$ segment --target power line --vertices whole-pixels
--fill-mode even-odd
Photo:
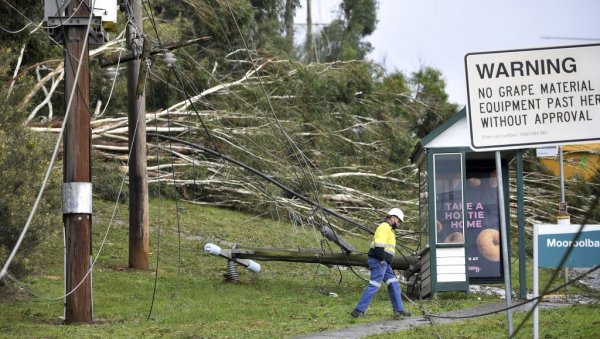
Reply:
[[[156,295],[158,280],[158,272],[160,260],[160,250],[161,224],[160,219],[161,221],[161,186],[159,181],[158,188],[158,193],[159,197],[158,202],[158,214],[157,218],[158,220],[156,229],[157,237],[157,247],[156,264],[154,278],[152,298],[147,318],[148,321],[152,314],[154,304]],[[160,151],[158,147],[156,149],[157,168],[159,178],[160,176],[160,156],[159,158]],[[155,96],[153,83],[151,77],[149,82],[152,99],[155,107]],[[156,123],[154,132],[158,134],[158,126]],[[157,114],[155,110],[155,122],[157,119]],[[147,73],[151,75],[150,68]]]
[[[600,41],[600,38],[595,38],[575,37],[568,37],[548,36],[542,36],[539,38],[543,39],[560,40],[571,40],[590,41]]]
[[[7,33],[12,34],[17,34],[21,32],[31,25],[33,23],[29,22],[31,23],[28,23],[23,27],[22,28],[15,31],[12,31],[5,28],[1,26],[0,25],[0,30],[2,30]]]
[[[250,50],[238,24],[237,20],[228,0],[226,0],[228,8],[247,53],[253,67],[256,73],[261,89],[268,104],[276,125],[279,129],[290,147],[293,150],[292,153],[299,165],[300,172],[309,184],[313,195],[313,198],[317,203],[316,207],[322,210],[325,219],[329,223],[319,200],[318,190],[315,182],[314,175],[310,174],[310,175],[305,172],[303,167],[306,166],[310,168],[312,164],[302,151],[287,133],[281,124],[276,114],[261,77],[250,52]],[[312,223],[313,228],[316,227]]]
[[[306,197],[290,189],[269,176],[259,171],[248,165],[212,150],[202,146],[177,138],[159,134],[154,134],[154,136],[164,140],[172,140],[184,144],[202,151],[216,157],[219,157],[227,161],[237,165],[263,178],[288,193],[308,204],[318,208],[317,203],[312,201]],[[375,233],[371,229],[357,222],[322,206],[323,211],[340,219],[352,224],[365,231],[371,234]]]
[[[596,266],[588,271],[565,283],[553,289],[549,290],[545,290],[540,296],[523,301],[518,303],[514,303],[513,305],[492,311],[484,312],[473,315],[465,316],[447,316],[436,314],[429,313],[422,309],[425,317],[441,318],[448,319],[466,319],[482,317],[507,311],[507,310],[516,308],[529,303],[536,303],[531,307],[535,307],[546,296],[553,293],[565,288],[570,285],[576,283],[580,279],[600,269],[600,266]],[[516,335],[519,331],[521,327],[517,327],[512,336]],[[525,317],[521,324],[525,323],[527,321],[527,317]],[[554,271],[559,272],[560,268]],[[528,314],[531,312],[530,310]]]

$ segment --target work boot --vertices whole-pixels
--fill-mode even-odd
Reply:
[[[351,316],[355,318],[361,317],[365,316],[364,313],[357,309],[353,309],[352,313],[351,311]]]
[[[403,319],[411,316],[411,313],[405,310],[398,312],[394,312],[393,318],[397,320]]]

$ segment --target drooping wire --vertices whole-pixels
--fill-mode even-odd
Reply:
[[[218,82],[222,85],[223,85],[216,77],[207,70],[193,58],[192,57],[188,55],[193,62],[197,65]],[[257,111],[260,112],[260,110],[254,106],[245,101],[244,99],[240,97],[234,92],[230,91],[230,93],[231,93],[247,105],[248,105]],[[153,26],[157,35],[158,35],[157,27],[154,23]],[[151,21],[154,21],[152,16],[150,12],[146,10],[150,15],[151,19]],[[193,97],[191,101],[195,100],[194,99]],[[227,90],[229,90],[228,87]]]
[[[176,70],[179,68],[175,68],[173,72],[180,85],[186,100],[189,102],[196,116],[200,122],[210,142],[214,148],[214,149],[218,154],[222,154],[221,153],[215,141],[197,110],[193,102],[187,92],[181,78]]]
[[[215,11],[213,6],[212,5],[211,0],[207,0],[206,2],[209,6],[213,15],[213,16],[219,27],[224,38],[225,38],[228,45],[230,49],[233,49],[233,46],[232,46],[222,25],[221,24],[221,20],[220,22],[219,17]]]
[[[32,23],[28,23],[23,27],[15,31],[12,31],[7,29],[2,26],[0,26],[0,30],[1,30],[7,33],[12,34],[17,34],[23,31],[29,27]]]
[[[247,53],[253,67],[257,75],[260,86],[274,119],[276,125],[293,151],[292,152],[298,163],[302,175],[310,185],[311,190],[317,203],[316,207],[321,208],[318,192],[314,178],[312,175],[310,176],[304,171],[303,167],[306,166],[310,168],[311,165],[305,155],[287,133],[281,125],[273,107],[271,100],[265,88],[264,84],[251,54],[247,43],[241,31],[234,13],[228,0],[226,0],[227,6]]]
[[[423,310],[425,317],[441,318],[448,319],[465,319],[476,318],[504,312],[508,310],[516,308],[529,303],[533,303],[532,308],[527,314],[533,312],[533,308],[537,306],[542,300],[546,296],[561,290],[570,285],[575,284],[579,280],[600,269],[600,266],[596,266],[579,275],[570,281],[566,282],[555,288],[546,290],[544,291],[537,297],[529,299],[523,301],[497,310],[484,312],[473,315],[463,316],[453,316],[447,315],[447,316],[429,313]],[[520,327],[516,328],[511,337],[519,333]],[[525,323],[528,319],[524,319],[521,324]],[[555,272],[560,272],[560,269],[556,269]]]
[[[207,148],[197,144],[192,143],[182,139],[159,134],[153,135],[161,139],[175,141],[202,151],[216,157],[221,157],[222,159],[237,165],[263,178],[288,193],[308,204],[317,207],[317,204],[306,197],[294,191],[280,183],[276,180],[265,174],[246,164]],[[374,232],[369,228],[351,219],[325,207],[322,207],[323,211],[340,219],[352,224],[361,229],[372,234]]]
[[[176,174],[173,157],[171,157],[172,176],[174,189],[175,193],[175,200],[176,216],[177,224],[178,246],[178,262],[177,269],[178,267],[177,276],[177,288],[179,291],[180,285],[180,279],[182,259],[181,258],[181,233],[180,218],[179,197],[179,193],[177,189]],[[167,108],[167,127],[169,130],[169,135],[171,124],[169,111]],[[169,69],[167,76],[167,81],[170,82],[170,74],[175,70]],[[173,153],[172,141],[169,140],[169,148],[172,155]]]
[[[228,0],[225,0],[234,22],[252,65],[256,73],[261,89],[268,104],[275,121],[276,125],[284,136],[286,141],[293,150],[293,154],[300,166],[299,167],[303,176],[310,185],[313,196],[316,202],[316,207],[321,210],[325,219],[330,226],[331,224],[324,209],[319,200],[319,193],[314,180],[314,176],[311,173],[310,177],[304,170],[303,167],[306,166],[310,168],[310,162],[305,155],[287,133],[279,121],[260,75],[252,56],[249,48],[238,24],[234,13]],[[400,246],[412,251],[411,249],[398,242]],[[406,257],[402,251],[399,251],[404,258],[406,261]],[[369,233],[372,234],[374,233],[369,228]],[[342,253],[346,256],[345,252],[342,248]]]
[[[96,118],[102,117],[106,111],[108,107],[112,97],[114,90],[116,82],[120,68],[122,54],[123,50],[123,46],[125,43],[124,41],[119,51],[119,55],[116,67],[116,72],[115,76],[112,80],[111,88],[107,102],[102,112],[97,115]],[[124,35],[126,31],[124,30],[114,39],[116,40],[121,39],[123,35]],[[126,25],[124,26],[127,26],[127,22]]]
[[[216,146],[216,145],[212,139],[212,137],[211,135],[206,128],[206,127],[202,121],[201,119],[201,121],[203,126],[208,134],[209,138],[211,138],[212,143]],[[188,100],[192,105],[193,101],[193,98],[189,98],[190,97],[186,94],[188,93],[184,91],[184,93],[188,98]],[[157,35],[158,35],[158,31],[156,26],[153,22],[153,26]],[[199,118],[199,116],[197,112],[194,107],[192,107],[196,113]],[[364,230],[367,230],[371,232],[372,233],[369,228],[364,228]],[[154,20],[152,16],[151,17],[151,21],[154,22]],[[285,134],[285,132],[281,126],[280,126],[284,134]],[[147,13],[151,13],[150,11],[146,9]],[[239,98],[243,101],[247,104],[249,103],[245,102],[242,98]],[[273,112],[272,106],[269,101],[269,103]],[[195,61],[192,57],[191,59]],[[215,78],[217,81],[219,80]],[[256,107],[254,108],[258,110]],[[198,64],[200,67],[201,65]],[[195,62],[197,63],[197,61]],[[235,20],[235,17],[234,18]],[[238,28],[239,30],[239,27]],[[234,94],[235,96],[235,93]]]
[[[0,272],[0,279],[2,279],[7,272],[8,268],[13,260],[31,224],[31,222],[36,211],[49,179],[50,174],[57,156],[59,147],[60,147],[66,124],[63,124],[60,130],[50,163],[47,169],[44,179],[37,196],[32,209],[24,227],[12,251]],[[74,80],[74,84],[78,82],[83,62],[84,57],[87,50],[85,47],[81,52],[78,63]],[[64,119],[65,122],[69,115],[75,91],[79,87],[74,85],[70,92]],[[91,26],[91,17],[94,13],[90,10],[90,19],[86,29],[84,44],[87,44],[89,34]]]
[[[149,16],[151,24],[155,32],[157,41],[160,48],[161,46],[161,49],[163,45],[159,34],[158,31],[155,18],[153,13],[151,3],[150,5],[150,0],[146,0],[147,3],[148,1],[148,8],[146,8],[146,4],[145,4],[144,0],[141,0],[142,6],[142,8]]]
[[[156,264],[154,275],[153,291],[151,303],[147,318],[149,321],[152,314],[154,304],[157,290],[158,277],[160,258],[160,250],[161,228],[161,204],[162,200],[161,193],[161,186],[159,182],[157,186],[158,193],[157,220],[157,225],[156,230],[157,235]],[[160,148],[156,146],[157,176],[160,177]],[[153,82],[150,77],[149,85],[153,103],[154,107],[156,107],[155,92]],[[155,133],[158,133],[158,125],[159,124],[155,123]],[[157,112],[155,109],[154,116],[154,120],[157,121]],[[149,68],[147,74],[151,75],[151,71]]]
[[[302,153],[297,146],[289,137],[281,125],[280,125],[269,98],[263,85],[261,80],[261,87],[269,103],[270,108],[280,129],[285,136],[292,147],[296,149],[293,153],[297,158],[297,152]],[[316,186],[314,180],[310,180],[307,174],[303,172],[302,166],[302,162],[299,167],[303,173],[305,178],[311,183],[311,187],[314,195],[317,201],[316,205],[321,209],[323,208],[318,200],[318,192],[316,192]],[[198,114],[196,110],[193,106],[193,102],[188,96],[188,100],[192,106],[193,109],[196,113],[201,122],[203,127],[214,146],[217,147],[213,140],[211,135]],[[252,60],[252,56],[250,55],[251,60],[253,65],[256,72],[258,71],[254,65],[255,65],[254,61]],[[331,224],[327,218],[326,212],[322,212],[328,223]],[[235,17],[230,8],[229,8],[232,15],[237,26],[237,21],[235,21]],[[299,158],[296,159],[300,162]],[[185,93],[187,97],[187,92],[185,92]],[[218,153],[220,153],[217,148]],[[258,79],[260,80],[260,76]],[[372,233],[373,232],[368,229]],[[238,29],[239,32],[239,26]],[[305,163],[306,166],[306,160]]]
[[[175,65],[173,67],[177,71],[174,73],[179,81],[180,82],[181,90],[188,101],[190,106],[194,112],[197,118],[200,122],[205,132],[214,148],[220,157],[222,155],[212,135],[208,129],[204,121],[195,106],[194,101],[190,97],[183,83],[182,76],[185,76],[181,70]],[[276,201],[276,199],[272,194],[258,186],[252,186],[256,189],[269,198],[273,201]],[[195,157],[193,157],[191,161],[195,161]],[[249,183],[253,181],[245,180]],[[243,178],[247,178],[244,175]]]
[[[39,300],[58,300],[63,299],[70,295],[79,288],[86,279],[93,269],[99,257],[102,252],[113,222],[119,202],[119,197],[122,191],[125,180],[126,174],[125,172],[122,177],[120,188],[116,198],[115,206],[114,206],[110,221],[98,251],[87,272],[78,284],[69,291],[65,291],[65,294],[59,297],[49,298],[39,298]],[[47,183],[49,171],[53,166],[56,156],[58,145],[60,145],[66,124],[63,124],[59,135],[57,144],[45,178],[39,193],[36,202],[29,218],[28,223],[24,229],[22,234],[26,234],[26,230],[29,226],[29,223],[37,208],[37,205]],[[65,116],[65,122],[69,115],[70,107],[76,86],[75,85],[69,97],[69,98]],[[83,50],[80,59],[74,82],[76,83],[79,75],[80,67],[83,61],[83,54],[85,50]],[[87,38],[89,35],[89,24],[85,42],[83,43],[87,43]],[[137,125],[134,131],[134,136],[137,131]],[[129,149],[129,156],[131,153],[131,149]],[[15,250],[19,247],[16,245]],[[3,277],[0,274],[0,279]],[[6,265],[10,264],[8,261]]]
[[[311,189],[313,192],[317,200],[318,200],[318,192],[316,192],[316,186],[314,182],[314,179],[312,180],[309,179],[307,174],[302,170],[302,163],[298,157],[298,153],[302,154],[304,160],[304,164],[307,165],[306,161],[306,157],[305,157],[302,152],[289,137],[281,125],[280,125],[278,120],[274,112],[274,110],[269,98],[264,87],[264,85],[261,80],[260,76],[258,77],[260,84],[261,82],[261,87],[265,95],[270,107],[271,111],[275,117],[275,120],[280,130],[285,137],[286,135],[286,139],[295,150],[293,153],[296,157],[298,161],[301,165],[300,167],[307,181],[311,183]],[[252,64],[253,65],[256,72],[258,71],[248,49],[246,44],[246,50],[248,53],[250,57]],[[235,22],[237,27],[237,22],[234,15],[228,2],[227,2],[230,11]],[[209,138],[213,139],[212,138],[208,132],[206,128],[203,123],[203,128],[207,131]],[[239,32],[245,44],[245,40],[241,34],[239,30],[239,25],[238,27],[238,32]],[[158,36],[158,32],[155,24],[153,26]],[[188,98],[188,100],[191,104],[194,101]],[[321,206],[322,205],[318,202],[317,201],[317,206]],[[374,232],[369,229],[368,228],[369,233],[373,233]],[[409,250],[412,251],[411,249],[405,246],[404,247]],[[324,212],[325,218],[327,218],[327,214],[325,213]],[[213,75],[209,73],[211,77],[215,77]],[[401,247],[404,244],[400,244]],[[185,94],[186,94],[187,97],[187,91]],[[214,140],[213,143],[214,145]]]

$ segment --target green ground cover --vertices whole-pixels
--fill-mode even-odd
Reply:
[[[95,255],[107,236],[93,271],[94,322],[90,324],[63,325],[63,258],[61,224],[29,260],[36,269],[9,289],[3,289],[0,298],[0,337],[190,337],[247,338],[286,337],[392,319],[388,293],[378,293],[366,318],[354,319],[348,315],[359,297],[368,277],[367,270],[357,268],[353,271],[312,264],[299,264],[279,262],[261,262],[262,270],[257,276],[239,267],[240,283],[225,283],[226,260],[203,253],[205,242],[235,242],[245,246],[291,248],[315,248],[321,246],[321,237],[318,231],[228,210],[165,200],[152,200],[151,205],[151,270],[146,272],[127,270],[127,205],[119,205],[112,218],[114,204],[94,200],[93,246]],[[557,337],[569,333],[569,337],[587,337],[600,331],[600,313],[597,306],[578,306],[541,312],[542,326],[547,329],[546,337]],[[502,337],[505,333],[505,316],[499,315],[450,325],[428,326],[405,333],[410,337],[479,337],[483,334]],[[422,309],[435,313],[500,301],[497,297],[442,292],[434,299],[407,303],[408,310],[418,315]],[[368,237],[349,237],[345,239],[360,249],[367,249]],[[579,288],[571,288],[565,293],[576,294],[585,293]],[[526,326],[525,337],[530,336],[530,326]],[[541,282],[547,281],[548,273],[544,272]],[[154,272],[158,262],[158,276]],[[327,294],[334,291],[336,297]]]

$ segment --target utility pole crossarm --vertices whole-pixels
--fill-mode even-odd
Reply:
[[[149,52],[150,55],[153,55],[173,50],[184,47],[201,42],[211,40],[211,37],[207,36],[189,40],[181,41],[169,44],[162,47],[156,47],[152,48]],[[101,67],[106,67],[110,66],[115,65],[119,62],[119,53],[115,53],[107,56],[101,55],[99,63]],[[120,57],[120,62],[122,63],[134,60],[136,59],[132,51],[128,51]],[[146,37],[144,44],[148,44],[148,40]]]

